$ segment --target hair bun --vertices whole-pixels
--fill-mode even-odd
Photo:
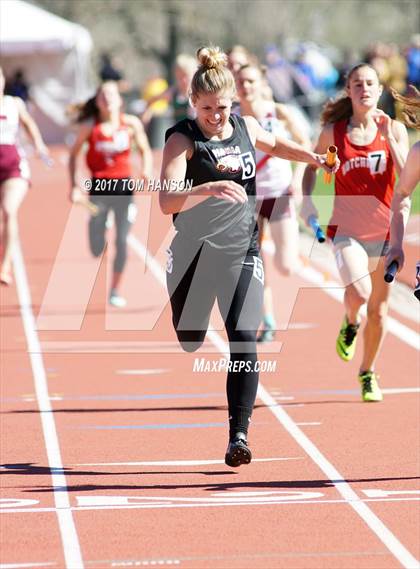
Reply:
[[[219,69],[223,67],[227,66],[227,57],[222,51],[219,47],[201,47],[197,52],[197,57],[199,64],[203,67],[207,69]]]

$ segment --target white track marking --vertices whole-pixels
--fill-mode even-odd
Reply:
[[[39,503],[39,500],[23,499],[3,498],[5,499],[0,499],[0,509],[2,509],[12,507],[26,507],[35,505]]]
[[[418,569],[420,563],[410,552],[383,523],[366,504],[360,501],[358,496],[344,478],[310,440],[261,384],[258,389],[258,396],[293,438],[305,451],[331,481],[341,495],[345,500],[363,520],[373,532],[402,565],[405,569]],[[161,267],[147,251],[145,247],[131,234],[128,242],[149,267],[162,286],[166,287],[165,273]],[[222,354],[229,354],[228,344],[214,331],[208,334]],[[324,287],[326,284],[321,274],[314,270],[308,268],[303,271],[311,274],[312,282],[320,283],[321,278]],[[418,348],[418,335],[406,327],[408,336],[412,332],[413,347]],[[326,292],[336,293],[334,290],[322,289]],[[388,320],[391,328],[391,319]]]
[[[293,396],[281,396],[275,395],[273,392],[272,396],[273,395],[277,401],[291,401],[295,399],[295,397]]]
[[[140,466],[166,466],[170,467],[187,466],[196,466],[215,465],[219,464],[224,466],[226,462],[219,460],[173,460],[169,461],[153,461],[131,462],[122,462],[100,463],[84,463],[74,465],[76,466],[131,466],[135,467]],[[268,462],[277,461],[298,460],[302,460],[302,457],[283,457],[279,458],[254,458],[252,462]]]
[[[91,506],[75,506],[71,507],[71,511],[89,511],[123,509],[149,509],[217,507],[221,507],[266,505],[270,506],[277,505],[301,505],[324,504],[348,504],[348,500],[344,499],[298,499],[300,500],[280,499],[269,501],[260,499],[254,500],[249,499],[241,501],[228,500],[220,502],[209,501],[209,498],[190,502],[182,502],[181,498],[155,497],[142,497],[143,503],[101,505]],[[420,498],[412,496],[404,498],[358,498],[358,502],[362,503],[405,502],[419,502]],[[12,508],[3,510],[0,514],[45,513],[57,512],[57,508],[34,508]],[[408,569],[418,569],[418,565],[411,565]]]
[[[387,490],[365,489],[367,490],[362,490],[365,495],[370,498],[386,498],[390,496],[397,495],[416,495],[420,494],[420,490],[399,490],[395,491],[391,490]]]
[[[0,569],[23,569],[26,567],[51,567],[57,564],[55,563],[50,562],[47,562],[43,563],[0,563]]]
[[[155,375],[165,373],[170,371],[169,369],[161,368],[155,368],[151,369],[132,369],[120,370],[116,370],[116,374],[121,375],[125,375],[129,376],[134,375]]]
[[[412,388],[383,388],[381,389],[383,393],[388,394],[392,394],[413,393],[420,393],[420,389],[419,387],[416,387]]]
[[[260,383],[259,392],[259,397],[263,402],[295,440],[306,452],[331,481],[341,495],[370,528],[401,564],[405,569],[411,569],[419,567],[419,562],[409,551],[383,523],[366,504],[360,501],[357,494],[345,480],[344,478],[319,450],[281,407],[277,406],[275,401]]]
[[[63,466],[57,433],[49,395],[46,374],[42,356],[41,348],[36,329],[35,321],[32,310],[32,302],[20,244],[17,242],[13,259],[16,284],[22,318],[34,380],[35,388],[48,460],[49,467],[51,471],[51,477],[61,538],[64,551],[65,562],[68,569],[82,569],[84,566],[79,542],[71,510],[66,480],[63,470]]]

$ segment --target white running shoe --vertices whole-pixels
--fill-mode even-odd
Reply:
[[[115,307],[119,308],[123,308],[127,305],[127,301],[124,297],[120,296],[116,290],[112,290],[109,297],[109,304],[110,304]]]

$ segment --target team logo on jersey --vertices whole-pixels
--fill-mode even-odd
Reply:
[[[239,156],[235,155],[228,155],[220,158],[216,165],[216,169],[220,172],[226,172],[234,174],[239,172],[242,168],[241,160],[240,160]]]
[[[130,141],[129,132],[126,130],[116,131],[113,135],[112,140],[100,140],[95,143],[95,147],[97,151],[106,154],[114,154],[126,151],[130,148]]]

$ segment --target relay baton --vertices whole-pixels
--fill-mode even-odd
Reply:
[[[318,222],[317,218],[313,215],[310,215],[308,219],[308,223],[311,227],[319,243],[322,243],[326,241],[325,235]]]
[[[415,297],[420,301],[420,260],[416,265],[416,282],[414,292]]]
[[[54,164],[54,160],[48,155],[44,153],[40,153],[40,158],[45,165],[49,168],[51,168]]]
[[[85,201],[75,202],[85,207],[91,214],[91,215],[95,216],[99,213],[99,209],[97,205],[93,204],[91,201],[87,200]]]
[[[99,207],[87,199],[86,196],[80,196],[79,191],[77,190],[73,192],[73,200],[72,200],[74,204],[82,206],[86,209],[92,214],[90,215],[96,216],[99,212]]]
[[[385,282],[390,283],[393,281],[398,270],[398,262],[394,260],[390,264],[386,269],[385,271],[384,278]]]
[[[335,164],[337,156],[337,147],[333,145],[330,145],[327,150],[326,166],[333,167]],[[331,173],[327,172],[324,171],[324,183],[330,184],[331,180]]]

